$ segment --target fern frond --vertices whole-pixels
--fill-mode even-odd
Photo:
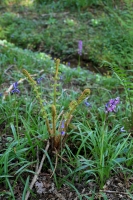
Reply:
[[[56,132],[56,109],[55,105],[52,105],[52,117],[53,131],[53,135],[55,138]]]
[[[26,77],[33,88],[33,90],[35,93],[37,99],[40,106],[40,112],[43,118],[45,119],[48,131],[51,136],[52,134],[52,130],[50,128],[49,121],[47,117],[47,113],[44,107],[44,105],[43,101],[41,97],[41,95],[38,90],[39,90],[39,89],[36,82],[34,81],[30,75],[27,70],[23,69],[22,72]]]
[[[76,110],[77,106],[87,98],[90,94],[90,89],[85,89],[78,99],[76,102],[76,100],[71,102],[69,105],[69,112],[67,112],[65,116],[66,120],[65,124],[66,128],[68,125],[68,121],[69,121],[71,117],[73,112]]]
[[[54,89],[54,93],[53,98],[54,96],[53,103],[56,107],[56,102],[57,88],[58,84],[57,83],[58,77],[59,67],[60,63],[60,59],[57,59],[56,61],[55,70],[54,83],[53,87]]]

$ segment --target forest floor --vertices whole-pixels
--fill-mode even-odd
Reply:
[[[109,69],[105,67],[97,68],[101,65],[100,60],[101,53],[99,49],[95,49],[95,44],[91,42],[97,35],[95,31],[99,30],[102,22],[97,20],[98,15],[105,17],[105,13],[101,10],[101,6],[97,11],[97,8],[89,8],[85,12],[77,13],[66,10],[56,12],[50,6],[48,11],[45,7],[39,7],[35,9],[32,7],[20,6],[12,5],[0,8],[0,12],[2,16],[1,20],[2,31],[0,35],[0,39],[5,39],[10,42],[23,49],[23,50],[28,49],[35,52],[50,54],[52,58],[59,57],[62,63],[65,63],[73,69],[79,65],[79,57],[77,53],[78,39],[83,40],[83,51],[80,60],[80,65],[82,68],[92,72],[96,77],[95,72],[104,75]],[[53,178],[51,178],[51,170],[44,171],[43,168],[33,188],[33,197],[29,198],[32,200],[36,199],[39,200],[78,200],[80,199],[84,200],[88,199],[97,200],[101,199],[116,200],[130,200],[132,198],[128,192],[133,186],[133,178],[126,178],[120,170],[115,176],[112,171],[112,177],[107,180],[106,183],[102,189],[95,183],[92,182],[88,183],[84,180],[75,179],[74,185],[76,190],[64,184],[60,189],[57,189]],[[23,185],[19,182],[16,184],[15,193],[16,200],[21,200],[22,198]],[[11,73],[14,70],[10,70],[11,64],[3,70],[9,69],[8,70],[5,75],[9,75],[8,82],[7,80],[1,84],[1,89],[7,86],[12,80]],[[75,85],[75,81],[72,81],[68,84],[64,85],[65,88],[79,90],[80,82]],[[62,173],[60,174],[57,168],[56,175],[58,176],[66,176],[65,169],[61,169]],[[7,192],[4,185],[0,184],[0,193]],[[1,145],[4,145],[7,137],[5,133],[2,137]],[[4,125],[0,127],[0,132],[3,133],[5,128]],[[0,196],[0,200],[5,200],[9,198],[5,196]],[[93,58],[95,54],[97,58]]]

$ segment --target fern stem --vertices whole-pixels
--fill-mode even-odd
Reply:
[[[87,98],[90,94],[90,89],[85,89],[78,99],[77,101],[72,101],[69,105],[69,110],[70,110],[68,114],[67,112],[66,119],[67,117],[65,124],[65,129],[67,127],[69,123],[68,122],[70,121],[72,114],[76,109],[79,104]]]
[[[54,79],[54,96],[53,103],[56,107],[56,93],[57,87],[58,73],[60,61],[60,59],[57,59],[56,62],[55,76]]]
[[[36,97],[40,105],[41,110],[40,111],[42,115],[43,118],[45,119],[47,128],[50,135],[52,134],[52,130],[50,128],[49,120],[48,120],[46,111],[45,110],[43,102],[41,98],[41,96],[39,92],[38,91],[39,88],[38,88],[37,84],[32,78],[28,72],[27,70],[23,69],[22,72],[26,77],[33,88],[33,90],[36,94]]]

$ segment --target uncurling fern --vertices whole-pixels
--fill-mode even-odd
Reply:
[[[50,105],[51,109],[51,119],[49,119],[48,114],[45,108],[44,103],[41,97],[41,93],[39,91],[39,87],[36,82],[37,81],[34,81],[30,74],[26,71],[28,70],[23,69],[22,72],[27,79],[30,84],[33,88],[34,93],[38,102],[40,106],[40,113],[45,121],[46,123],[47,129],[49,134],[49,138],[51,142],[51,145],[52,149],[56,149],[55,148],[59,150],[61,147],[65,142],[67,137],[68,137],[67,130],[73,116],[72,114],[76,109],[79,104],[87,98],[90,94],[90,89],[85,89],[78,99],[74,101],[70,102],[68,110],[66,113],[62,112],[62,117],[60,121],[60,124],[58,121],[60,117],[60,115],[61,114],[57,113],[57,107],[60,106],[56,104],[57,95],[59,95],[58,91],[57,93],[58,79],[60,60],[58,59],[56,60],[55,69],[54,84],[52,85],[53,89],[53,94],[52,92],[53,99],[53,103]]]

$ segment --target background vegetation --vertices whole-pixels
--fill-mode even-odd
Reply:
[[[132,12],[133,4],[132,0],[111,1],[109,0],[64,0],[60,1],[28,0],[2,0],[0,4],[0,121],[0,196],[4,199],[21,199],[26,200],[28,191],[30,191],[31,198],[37,199],[39,194],[37,187],[41,188],[42,194],[46,195],[43,187],[35,185],[31,193],[29,186],[36,172],[36,168],[40,163],[44,155],[47,156],[40,171],[49,173],[53,171],[50,175],[52,176],[57,189],[62,188],[64,184],[74,189],[79,199],[99,199],[95,194],[100,195],[99,198],[109,199],[106,190],[109,180],[121,173],[124,187],[122,187],[125,199],[129,199],[133,198],[132,194],[133,184],[132,178],[133,168],[133,141],[132,137],[133,127],[133,86],[132,82],[133,74],[133,14]],[[76,186],[77,182],[82,183],[90,195],[81,194],[81,190]],[[84,96],[84,91],[90,91],[90,95]],[[48,150],[44,149],[47,147],[47,141],[51,142]],[[23,69],[29,71],[28,77]],[[47,124],[46,118],[50,124],[50,130]],[[60,57],[61,63],[56,59]],[[59,144],[56,143],[59,137]],[[39,179],[40,184],[43,181]],[[33,79],[31,82],[30,75]],[[17,189],[19,186],[19,193]]]

